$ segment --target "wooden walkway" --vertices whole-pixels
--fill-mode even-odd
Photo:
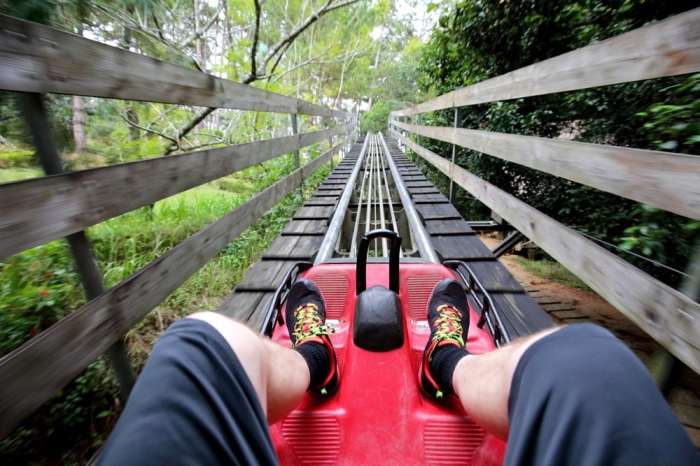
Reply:
[[[507,329],[512,336],[526,335],[551,325],[552,320],[486,247],[477,234],[449,201],[398,148],[393,138],[386,137],[388,148],[416,208],[420,214],[437,252],[444,260],[460,260],[468,264],[487,291],[491,293],[494,303],[500,311]],[[312,260],[320,245],[338,200],[361,150],[361,144],[355,144],[349,154],[335,169],[313,195],[295,214],[282,233],[248,271],[238,286],[219,308],[219,312],[245,322],[257,329],[261,323],[274,292],[281,283],[290,267],[296,262]]]
[[[507,328],[513,336],[529,334],[554,323],[573,323],[592,322],[608,328],[630,348],[645,364],[650,365],[654,353],[662,348],[659,344],[624,319],[612,320],[604,316],[585,314],[571,303],[518,282],[500,261],[495,258],[476,232],[449,201],[398,148],[393,137],[387,137],[386,141],[392,157],[438,253],[444,259],[464,261],[470,266],[498,306]],[[275,290],[280,284],[288,270],[296,261],[312,261],[320,245],[339,198],[360,152],[362,144],[355,144],[347,156],[294,215],[281,234],[249,270],[238,286],[217,311],[247,323],[254,328],[258,329]],[[668,399],[675,413],[688,432],[695,445],[700,447],[700,377],[687,367],[669,393]]]
[[[393,137],[386,136],[387,145],[415,205],[431,238],[431,242],[438,253],[444,260],[459,260],[468,264],[484,287],[491,295],[511,336],[527,335],[551,325],[552,320],[533,299],[528,296],[525,290],[496,258],[481,240],[476,231],[472,229],[445,195],[439,192],[427,179],[414,163],[407,159],[398,147]]]
[[[265,312],[276,290],[281,284],[288,271],[296,262],[312,260],[320,246],[347,179],[355,164],[362,148],[362,144],[355,144],[346,156],[312,195],[297,211],[279,236],[262,255],[259,261],[252,266],[232,293],[216,311],[246,323],[257,330],[262,322]]]

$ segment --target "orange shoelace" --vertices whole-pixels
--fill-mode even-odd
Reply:
[[[321,336],[329,334],[328,330],[322,321],[321,316],[316,305],[312,303],[300,305],[294,312],[295,322],[292,333],[295,339],[295,344],[297,345],[310,338]]]
[[[464,330],[462,324],[461,312],[449,304],[444,304],[437,308],[438,317],[435,320],[433,324],[437,328],[431,340],[436,343],[447,340],[451,340],[457,342],[462,346],[464,346]]]

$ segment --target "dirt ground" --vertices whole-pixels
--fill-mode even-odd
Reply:
[[[519,282],[527,289],[529,294],[556,320],[563,323],[585,322],[589,321],[597,323],[610,330],[629,346],[642,361],[649,367],[653,356],[662,354],[662,347],[647,335],[619,311],[594,292],[571,287],[533,274],[523,268],[515,255],[504,255],[499,259]],[[696,447],[700,450],[700,376],[682,365],[671,383],[666,397],[679,420],[688,433]],[[483,235],[482,240],[492,250],[499,242],[499,238]]]
[[[650,354],[660,349],[659,345],[650,338],[623,314],[594,292],[579,289],[537,276],[524,269],[518,262],[518,256],[506,254],[499,259],[520,283],[528,289],[533,297],[540,297],[555,298],[564,305],[569,305],[575,312],[568,314],[574,316],[581,315],[587,319],[576,318],[573,320],[589,320],[599,324],[611,330],[630,345],[635,352],[646,361]],[[488,236],[482,236],[482,240],[491,250],[501,241],[497,238]],[[563,322],[570,319],[554,317]]]

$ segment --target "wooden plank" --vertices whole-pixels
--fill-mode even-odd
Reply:
[[[284,255],[286,256],[295,253],[295,249],[299,239],[298,237],[284,237],[278,236],[273,242],[265,251],[263,254],[263,258],[268,254]]]
[[[293,256],[299,258],[299,260],[309,260],[317,250],[320,245],[322,239],[315,237],[285,236],[279,236],[262,255],[263,260],[268,256]]]
[[[425,221],[425,226],[428,233],[432,235],[457,234],[474,234],[476,233],[469,225],[466,221],[460,218],[461,219],[456,219],[432,221]]]
[[[456,90],[415,106],[391,113],[395,116],[409,116],[431,111],[503,100],[588,88],[694,72],[700,70],[700,35],[698,29],[700,22],[700,8],[667,19],[561,55],[467,87]]]
[[[523,289],[517,281],[503,265],[495,258],[490,261],[484,261],[466,262],[482,285],[490,292],[495,292],[524,293]]]
[[[700,351],[697,346],[700,339],[700,305],[678,291],[662,283],[569,228],[507,193],[454,164],[452,171],[455,182],[502,217],[556,260],[585,282],[590,287],[696,372],[700,371]],[[396,135],[410,148],[446,175],[450,173],[451,162],[401,136]]]
[[[319,249],[323,239],[322,237],[299,237],[297,244],[294,250],[294,253],[300,255],[306,255],[311,258],[313,256],[317,253]]]
[[[423,221],[427,226],[427,222],[438,221],[461,220],[464,218],[460,215],[436,215],[434,216],[422,216]],[[469,222],[466,223],[469,225]],[[471,229],[471,224],[470,227]]]
[[[561,303],[563,304],[551,305],[547,305],[546,307],[546,311],[550,313],[554,313],[566,311],[570,311],[574,310],[574,304],[572,303],[566,304],[568,303]],[[532,298],[532,293],[528,292],[528,293]]]
[[[430,203],[449,202],[448,198],[441,194],[417,194],[411,196],[415,204],[416,203]]]
[[[425,194],[434,195],[441,194],[441,192],[434,187],[420,187],[406,186],[406,187],[410,194],[415,195],[421,194]]]
[[[323,233],[327,228],[328,224],[328,220],[291,220],[284,229],[282,233]]]
[[[540,306],[525,294],[515,293],[502,293],[491,295],[495,306],[499,309],[505,324],[510,332],[512,337],[524,336],[552,326],[554,321]]]
[[[330,117],[347,118],[349,114],[210,75],[95,42],[91,40],[42,25],[0,15],[0,89],[23,92],[67,94],[188,105],[272,112],[297,113]]]
[[[317,206],[315,207],[303,207],[298,210],[294,217],[299,220],[306,219],[315,220],[321,218],[327,218],[331,216],[334,210],[332,206],[325,207]]]
[[[228,296],[216,310],[216,312],[226,315],[226,316],[241,322],[246,322],[258,307],[261,300],[266,293],[262,292],[237,292]]]
[[[274,296],[274,293],[266,293],[262,298],[259,303],[256,309],[255,309],[246,323],[250,328],[254,330],[259,332],[262,330],[261,328],[266,311],[270,304]]]
[[[325,199],[321,200],[310,198],[309,201],[303,204],[304,207],[323,207],[332,206],[336,205],[336,201],[330,200]]]
[[[0,220],[0,260],[22,250],[80,231],[92,225],[199,185],[328,138],[336,130],[323,130],[314,132],[165,157],[157,158],[33,179],[0,185],[0,198],[2,202],[2,216]]]
[[[545,308],[546,311],[551,313],[556,317],[563,320],[575,318],[587,318],[589,317],[576,310],[571,309],[571,310],[550,311],[549,309]]]
[[[416,205],[416,210],[418,211],[422,218],[462,218],[456,208],[451,204],[424,204]]]
[[[449,127],[430,127],[396,122],[396,126],[411,132],[471,149],[573,181],[691,218],[700,219],[700,156],[586,143]]]
[[[33,411],[77,375],[91,362],[223,248],[290,192],[298,187],[302,180],[323,163],[327,163],[332,153],[342,147],[342,143],[283,178],[225,216],[194,234],[139,271],[97,298],[90,301],[49,328],[0,359],[0,433],[0,438],[8,435],[21,419]]]
[[[463,236],[431,236],[431,242],[435,250],[445,259],[474,260],[491,260],[494,258],[491,252],[476,235],[465,235]]]
[[[281,283],[288,270],[292,265],[284,261],[259,261],[254,264],[246,273],[243,279],[236,288],[236,291],[262,291],[275,290]]]

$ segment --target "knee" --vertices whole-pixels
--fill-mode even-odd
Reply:
[[[218,313],[207,311],[191,314],[186,318],[204,321],[213,327],[227,342],[239,359],[248,359],[261,355],[264,344],[259,335],[245,325]]]
[[[263,393],[267,378],[267,369],[269,356],[265,342],[261,336],[243,324],[218,313],[206,311],[193,314],[186,318],[201,320],[208,323],[224,338],[235,354],[258,393]]]

